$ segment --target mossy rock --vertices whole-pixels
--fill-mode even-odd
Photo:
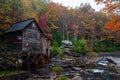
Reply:
[[[52,71],[57,72],[55,73],[60,74],[61,71],[63,71],[63,67],[59,66],[53,66],[52,69]]]
[[[94,52],[88,52],[87,55],[89,57],[97,57],[98,55],[98,53]]]

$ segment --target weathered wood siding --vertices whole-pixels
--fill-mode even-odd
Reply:
[[[49,39],[45,36],[43,35],[41,39],[42,41],[42,54],[45,54],[50,55],[50,39]]]
[[[36,51],[40,53],[50,55],[50,39],[43,34],[43,33],[35,21],[32,22],[28,24],[30,25],[28,25],[23,29],[19,31],[12,32],[5,34],[5,41],[6,45],[5,47],[6,51],[25,51],[23,52],[32,51]],[[26,44],[28,43],[29,45],[27,46]]]
[[[36,22],[32,22],[28,27],[25,27],[27,28],[23,30],[23,35],[22,39],[23,37],[22,43],[23,41],[22,46],[22,50],[25,51],[29,50],[30,51],[40,51],[41,53],[41,33],[39,29],[35,23]],[[26,48],[26,43],[29,43],[29,46],[27,47]]]
[[[20,51],[22,47],[22,43],[21,45],[22,41],[22,32],[20,31],[16,32],[14,32],[7,34],[5,34],[5,50],[10,51]]]

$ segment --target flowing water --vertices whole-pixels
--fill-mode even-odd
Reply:
[[[108,57],[113,60],[115,62],[116,62],[118,67],[120,67],[120,57],[110,57],[112,56]]]

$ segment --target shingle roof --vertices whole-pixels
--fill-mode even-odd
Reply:
[[[4,32],[6,33],[18,31],[22,30],[28,25],[32,22],[34,21],[34,19],[31,19],[27,20],[17,23],[11,26],[13,27],[10,28],[6,31]]]
[[[27,27],[31,22],[35,21],[36,23],[36,24],[43,35],[49,39],[51,39],[49,37],[44,34],[43,33],[43,32],[33,17],[32,19],[30,19],[17,23],[13,24],[11,28],[10,28],[6,31],[4,32],[7,33],[23,30],[26,26]]]

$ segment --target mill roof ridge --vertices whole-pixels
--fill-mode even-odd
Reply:
[[[22,30],[28,25],[36,19],[32,18],[31,19],[23,20],[25,21],[18,22],[12,25],[12,27],[11,27],[6,31],[4,32],[6,33],[18,31]]]

